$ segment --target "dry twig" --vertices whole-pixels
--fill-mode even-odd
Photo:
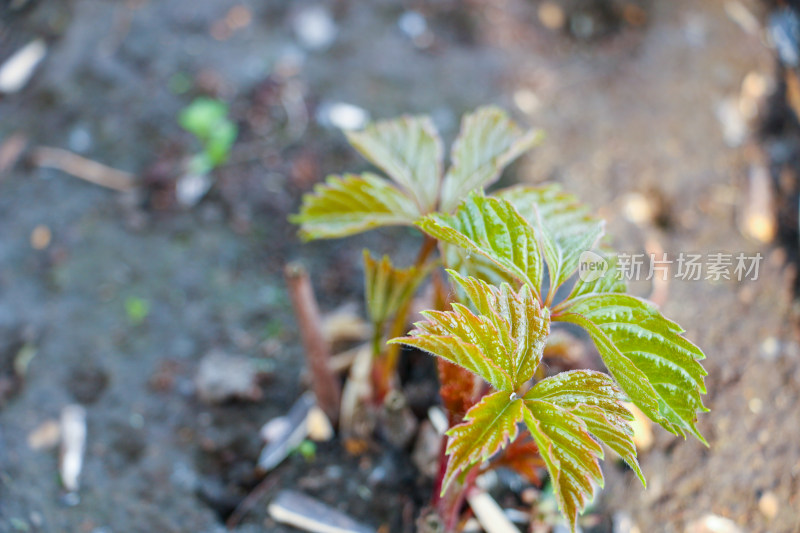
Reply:
[[[285,277],[299,327],[308,365],[312,379],[312,386],[319,405],[326,413],[335,427],[338,421],[341,392],[341,387],[335,374],[330,367],[331,354],[328,344],[323,335],[319,311],[308,274],[303,266],[293,262],[285,267]]]
[[[36,166],[54,168],[89,182],[105,187],[123,192],[131,191],[135,185],[135,177],[131,174],[88,159],[63,149],[48,147],[37,147],[32,154],[32,160]]]

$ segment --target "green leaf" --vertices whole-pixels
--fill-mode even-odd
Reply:
[[[221,123],[227,121],[228,111],[228,105],[221,101],[205,97],[200,97],[195,99],[186,107],[180,113],[178,119],[180,126],[193,134],[202,141],[209,139],[214,132],[214,129]]]
[[[349,143],[367,159],[385,172],[391,178],[398,183],[409,196],[415,200],[420,211],[425,214],[435,208],[441,182],[443,151],[441,141],[434,125],[428,116],[405,116],[400,118],[370,124],[362,131],[346,133]]]
[[[480,461],[485,462],[502,449],[511,441],[515,440],[519,434],[518,422],[522,421],[524,408],[521,399],[513,399],[506,390],[486,395],[466,413],[464,422],[450,429],[447,433],[449,438],[446,450],[448,457],[447,467],[442,482],[442,495],[458,476],[467,472],[469,467]]]
[[[417,222],[417,226],[431,236],[448,243],[460,246],[468,252],[482,255],[518,281],[527,283],[538,298],[542,277],[542,265],[539,247],[533,227],[522,217],[510,203],[504,200],[473,194],[451,215],[445,214],[431,214]]]
[[[557,184],[540,187],[518,186],[496,192],[496,197],[505,199],[512,203],[523,216],[539,229],[544,256],[548,267],[550,286],[548,301],[552,299],[556,290],[576,272],[582,252],[591,251],[604,232],[604,221],[592,216],[587,207],[580,203],[574,195],[563,192]]]
[[[387,181],[373,174],[366,173],[360,176],[348,175],[344,177],[332,176],[328,178],[325,184],[318,184],[312,193],[304,195],[300,213],[289,218],[291,222],[301,225],[300,236],[305,240],[343,237],[381,226],[400,225],[410,225],[419,218],[420,212],[412,201]]]
[[[633,440],[633,431],[629,423],[633,416],[624,405],[625,396],[609,376],[603,373],[587,370],[575,370],[558,374],[540,381],[524,396],[525,400],[543,400],[570,411],[574,415],[580,418],[586,423],[588,431],[597,439],[611,448],[633,469],[644,485],[645,480],[636,458],[636,450]]]
[[[577,196],[564,192],[558,183],[539,186],[518,185],[495,191],[492,196],[508,201],[513,205],[525,219],[534,224],[540,219],[560,232],[566,235],[588,231],[602,222],[599,218],[593,216],[588,207],[578,201]]]
[[[370,318],[374,324],[382,324],[393,315],[411,298],[421,282],[424,278],[425,270],[421,271],[413,266],[405,269],[395,268],[388,256],[384,256],[380,261],[372,257],[368,250],[364,250],[365,284],[366,305]]]
[[[453,271],[449,271],[450,276],[462,288],[481,316],[490,320],[499,336],[504,353],[495,355],[486,352],[488,357],[496,360],[510,376],[515,390],[532,378],[541,360],[550,327],[549,309],[541,307],[526,284],[518,292],[514,292],[508,284],[503,284],[498,288],[472,277],[463,277]]]
[[[428,321],[415,323],[416,328],[410,332],[408,337],[402,337],[390,340],[390,344],[400,343],[426,351],[456,364],[481,377],[498,390],[513,391],[514,386],[503,344],[499,338],[499,332],[488,318],[476,316],[467,308],[459,304],[453,304],[453,310],[448,312],[436,311],[426,311],[422,313]]]
[[[399,342],[425,350],[461,366],[483,378],[496,389],[511,392],[516,391],[532,377],[541,359],[546,338],[549,332],[549,311],[541,307],[528,286],[523,286],[518,292],[514,292],[507,283],[498,288],[474,278],[465,278],[452,271],[448,271],[455,282],[463,289],[478,311],[478,316],[461,304],[453,303],[451,311],[426,311],[422,313],[428,321],[416,323],[409,337],[395,339],[389,342]]]
[[[228,159],[232,146],[236,139],[238,130],[235,124],[226,119],[220,122],[208,138],[205,147],[205,151],[209,160],[214,167],[222,164]]]
[[[578,516],[592,500],[595,494],[595,485],[603,486],[603,477],[598,460],[603,457],[603,451],[599,444],[590,436],[586,423],[573,412],[543,400],[525,400],[524,420],[536,443],[546,465],[560,509],[570,524],[571,530],[575,531]]]
[[[526,151],[538,144],[542,137],[540,132],[532,130],[524,130],[511,120],[503,110],[496,107],[488,106],[478,109],[462,119],[461,131],[452,148],[451,155],[452,164],[443,181],[441,207],[442,212],[449,212],[456,207],[465,196],[472,191],[487,186],[496,181],[504,167]]]
[[[653,305],[643,300],[623,294],[589,294],[567,303],[554,319],[575,323],[585,328],[593,339],[606,365],[627,395],[649,417],[677,435],[684,436],[687,431],[706,443],[696,427],[697,412],[705,412],[700,395],[706,392],[703,378],[707,373],[698,361],[705,357],[701,350],[682,336],[682,328],[659,313]]]

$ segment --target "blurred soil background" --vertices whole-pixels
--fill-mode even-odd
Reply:
[[[308,266],[325,313],[349,303],[361,309],[361,247],[394,254],[400,264],[410,263],[417,238],[411,231],[377,231],[359,238],[301,245],[285,218],[297,209],[301,195],[328,174],[367,169],[337,128],[405,113],[430,113],[447,139],[456,136],[460,114],[482,104],[498,103],[525,123],[546,130],[546,142],[511,168],[503,183],[556,180],[606,217],[617,248],[630,252],[759,252],[764,256],[758,281],[671,281],[666,285],[634,285],[637,295],[650,296],[707,352],[708,413],[699,426],[711,446],[681,441],[655,427],[653,442],[639,453],[649,487],[643,491],[632,473],[611,461],[605,462],[606,483],[587,531],[708,532],[710,514],[731,531],[800,532],[800,356],[793,303],[797,216],[777,228],[760,199],[773,181],[795,184],[796,122],[785,104],[787,88],[764,33],[768,6],[734,0],[500,0],[338,1],[230,0],[14,0],[0,5],[0,63],[31,41],[42,39],[47,53],[24,89],[0,97],[0,532],[217,532],[259,480],[253,469],[262,445],[258,429],[271,418],[284,414],[301,394],[302,351],[281,272],[286,261],[299,258]],[[359,456],[349,455],[336,440],[318,444],[314,458],[295,454],[269,475],[276,480],[235,528],[238,532],[291,531],[270,519],[266,505],[279,488],[297,488],[382,531],[414,531],[413,520],[432,489],[402,452],[378,443]],[[175,199],[181,159],[199,149],[177,121],[178,112],[201,94],[227,101],[240,132],[228,162],[214,171],[211,191],[188,208]],[[58,476],[58,454],[44,444],[47,426],[72,402],[86,407],[87,445],[78,501],[65,499]],[[134,175],[135,191],[118,192],[45,167],[35,155],[37,146],[57,147]],[[202,396],[202,365],[241,365],[253,385],[233,401],[217,402]],[[789,247],[768,243],[776,232],[782,236]],[[797,206],[794,196],[773,201]]]

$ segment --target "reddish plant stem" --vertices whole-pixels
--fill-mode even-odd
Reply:
[[[329,344],[322,334],[321,320],[317,303],[309,277],[305,268],[298,263],[291,263],[285,267],[284,275],[297,320],[306,357],[306,361],[311,374],[312,388],[316,396],[318,404],[326,413],[334,426],[338,423],[339,412],[341,399],[341,386],[335,373],[330,369],[329,362],[331,357]]]
[[[466,475],[463,483],[451,487],[448,493],[454,489],[458,491],[455,495],[443,498],[439,502],[439,511],[444,523],[444,529],[445,533],[451,533],[456,532],[461,516],[461,509],[463,506],[467,495],[474,485],[479,473],[479,469],[478,465],[473,465]]]
[[[440,311],[444,311],[449,301],[449,295],[445,287],[440,270],[436,269],[432,274],[432,282],[434,290],[433,305],[434,310]]]
[[[439,466],[433,489],[432,499],[431,503],[433,507],[437,507],[442,498],[441,493],[442,485],[447,465],[447,457],[446,453],[447,443],[447,437],[442,435],[439,454]]]

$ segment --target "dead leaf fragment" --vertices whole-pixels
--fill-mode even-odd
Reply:
[[[259,372],[252,360],[246,357],[229,355],[221,352],[210,352],[201,361],[195,380],[198,398],[207,403],[221,403],[233,399],[254,401],[260,398],[262,393],[257,383]]]
[[[51,419],[43,422],[29,434],[27,439],[28,445],[31,449],[36,451],[47,450],[54,448],[58,445],[61,437],[61,427],[58,420]]]
[[[64,407],[61,414],[60,424],[61,440],[60,475],[63,486],[69,492],[76,492],[79,487],[79,478],[81,473],[86,440],[86,410],[78,404],[72,404]]]
[[[346,304],[336,309],[322,318],[322,325],[323,333],[325,337],[332,346],[339,342],[354,341],[362,341],[368,339],[371,333],[371,326],[361,318],[355,305]]]
[[[375,533],[374,529],[359,523],[335,509],[328,506],[317,500],[297,491],[287,490],[281,490],[269,505],[268,510],[271,517],[278,522],[290,525],[304,531],[319,533]]]

